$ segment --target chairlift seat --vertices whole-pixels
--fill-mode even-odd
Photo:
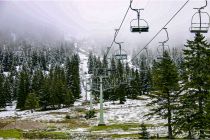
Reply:
[[[141,27],[135,26],[131,26],[131,32],[139,32],[137,33],[142,32],[148,32],[149,31],[149,27],[145,26],[139,26]]]
[[[119,60],[123,59],[121,60],[126,60],[127,58],[127,54],[123,54],[119,55],[121,54],[116,54],[115,57],[115,59]]]
[[[106,70],[109,72],[115,72],[117,70],[115,69],[110,69],[112,68]]]
[[[202,28],[198,27],[191,27],[190,30],[191,33],[208,33],[208,29],[210,28],[207,27],[200,27]]]
[[[158,56],[157,59],[158,60],[162,60],[164,58],[162,56]]]
[[[134,20],[131,20],[130,24],[130,28],[131,32],[135,32],[133,33],[138,32],[138,33],[145,32],[149,32],[149,26],[147,22],[143,19],[138,19],[140,20],[136,19],[132,19]]]

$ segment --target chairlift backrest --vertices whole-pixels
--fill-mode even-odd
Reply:
[[[131,32],[135,32],[139,33],[144,32],[148,32],[149,31],[149,27],[147,22],[143,19],[139,19],[139,20],[138,22],[138,19],[133,19],[130,23],[130,28]],[[138,23],[139,22],[140,22],[139,26]]]
[[[203,12],[200,10],[203,10],[206,6],[207,8],[207,0],[206,0],[206,4],[203,6],[199,8],[193,8],[199,11],[197,12],[192,16],[191,23],[190,32],[193,33],[208,33],[208,31],[210,27],[210,17],[208,13],[207,12]],[[206,19],[206,21],[203,20]]]
[[[206,12],[196,12],[193,16],[191,20],[191,24],[190,31],[193,33],[208,33],[208,32],[210,25],[210,17],[208,13]]]
[[[132,20],[131,20],[130,24],[130,28],[131,32],[135,32],[133,33],[137,32],[135,33],[148,32],[149,30],[149,26],[147,22],[146,21],[146,20],[140,18],[140,11],[145,9],[136,9],[132,8],[132,4],[133,0],[130,0],[130,9],[136,12],[137,12],[137,18]]]

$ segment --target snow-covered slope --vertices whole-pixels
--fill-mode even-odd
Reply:
[[[82,100],[87,100],[85,99],[89,100],[90,96],[89,98],[89,90],[88,92],[89,86],[89,81],[90,75],[88,73],[88,53],[86,51],[79,48],[78,55],[79,53],[80,61],[80,74],[81,88],[81,92]]]
[[[86,83],[87,83],[87,88],[89,88],[88,83],[88,79],[90,76],[88,73],[88,53],[83,50],[79,49],[78,53],[80,57],[80,70],[81,90],[81,94],[82,96],[81,100],[75,102],[74,106],[72,107],[55,110],[45,111],[35,111],[33,114],[29,111],[19,111],[15,110],[16,103],[13,101],[13,106],[9,107],[10,106],[6,107],[6,111],[0,111],[0,120],[9,118],[18,117],[18,121],[23,121],[27,120],[39,122],[57,122],[65,120],[66,114],[75,115],[79,112],[76,110],[81,110],[81,109],[85,111],[89,110],[89,105],[82,105],[86,98],[86,94],[87,92],[87,98],[89,101],[89,91],[86,92]],[[106,125],[118,124],[131,123],[135,123],[139,124],[143,122],[146,124],[150,124],[152,127],[149,128],[150,133],[154,135],[158,133],[161,135],[166,135],[167,130],[165,126],[166,120],[161,119],[154,116],[151,120],[147,120],[147,117],[143,117],[150,109],[145,105],[151,100],[132,100],[128,99],[123,105],[117,103],[116,101],[114,105],[113,102],[104,102],[104,116]],[[78,119],[83,118],[85,123],[87,123],[90,127],[98,125],[99,110],[100,105],[96,102],[93,106],[97,112],[97,117],[93,119],[89,120],[84,120],[84,112],[80,112],[83,116],[82,118],[80,113],[80,118],[76,117],[78,120],[76,121],[82,121]],[[79,127],[74,130],[74,133],[84,133],[80,132],[82,128]],[[135,133],[139,131],[135,129],[135,130],[127,132],[123,131],[122,134],[129,133]],[[113,131],[112,133],[117,133],[120,131]],[[146,99],[146,97],[142,97],[140,98]],[[110,133],[112,132],[102,132],[105,133]],[[98,131],[94,133],[99,133]]]

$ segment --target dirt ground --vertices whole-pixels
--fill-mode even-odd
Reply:
[[[35,130],[40,129],[38,130],[45,129],[47,126],[45,124],[38,122],[32,121],[26,120],[28,121],[18,120],[15,121],[15,119],[0,129],[6,130],[13,129],[28,130]]]

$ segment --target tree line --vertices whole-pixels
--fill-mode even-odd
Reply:
[[[17,108],[22,110],[27,109],[32,109],[39,108],[43,110],[54,108],[60,108],[64,106],[69,106],[73,104],[76,99],[80,98],[80,88],[79,65],[80,61],[79,56],[75,52],[72,44],[68,44],[62,43],[55,47],[32,46],[31,44],[24,42],[19,43],[21,44],[7,44],[6,47],[0,47],[0,66],[1,70],[0,75],[0,108],[4,108],[6,105],[10,105],[13,101],[17,101]]]
[[[119,100],[120,103],[124,103],[127,98],[135,99],[139,96],[144,95],[148,96],[149,102],[147,105],[151,108],[149,113],[146,116],[150,118],[156,116],[167,120],[166,126],[168,127],[168,138],[173,138],[178,134],[187,134],[187,138],[192,139],[198,133],[201,139],[204,135],[205,130],[210,128],[210,55],[210,45],[202,34],[196,34],[194,40],[188,40],[183,51],[179,52],[175,50],[165,50],[155,59],[149,60],[148,55],[144,54],[134,61],[132,66],[114,58],[112,58],[109,66],[106,58],[101,59],[91,54],[89,56],[88,66],[89,68],[89,72],[95,75],[94,69],[103,68],[111,71],[106,73],[108,73],[108,83],[111,83],[111,89],[104,91],[104,100],[114,101]],[[100,96],[98,92],[93,91],[96,97]],[[96,79],[95,83],[98,84]]]

